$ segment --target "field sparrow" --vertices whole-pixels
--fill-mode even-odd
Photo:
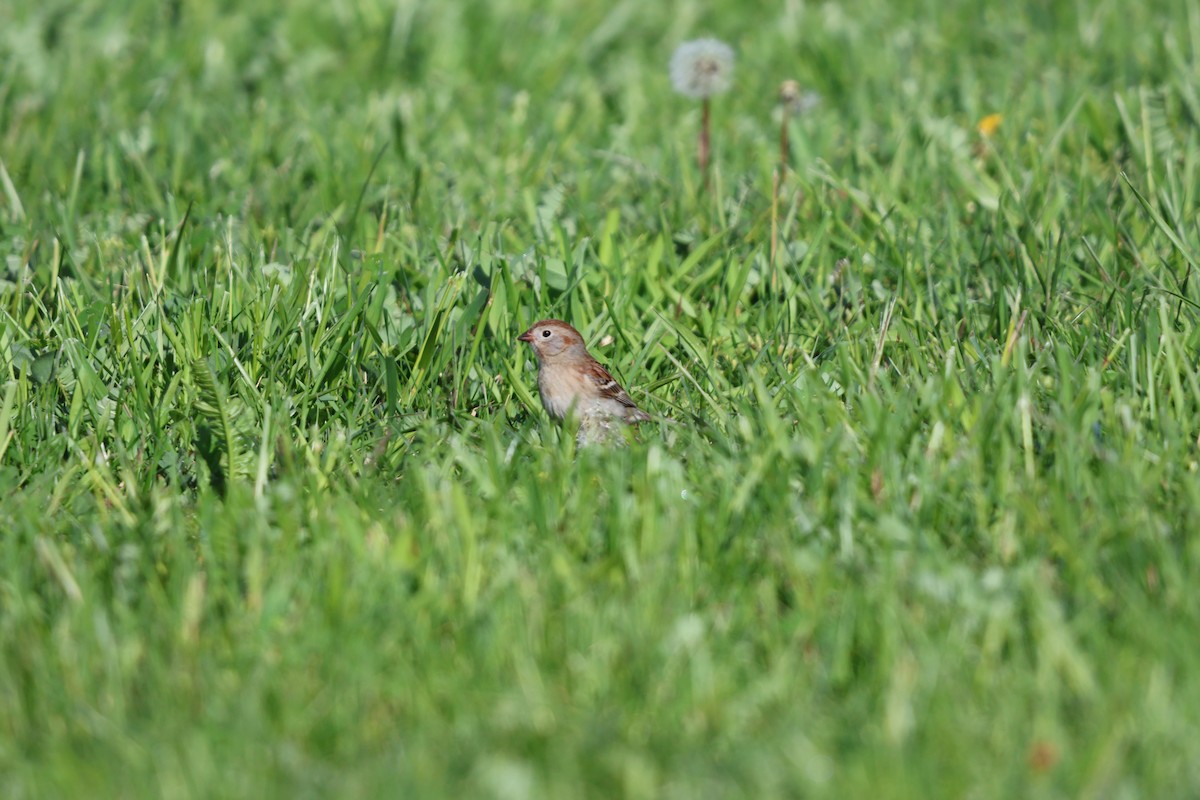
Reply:
[[[650,416],[637,407],[629,395],[602,365],[597,362],[587,350],[582,337],[571,325],[559,320],[549,319],[538,322],[517,338],[531,346],[539,361],[538,386],[543,406],[552,417],[560,420],[573,412],[581,422],[577,440],[581,444],[608,439],[616,431],[616,422],[637,423],[649,420]]]

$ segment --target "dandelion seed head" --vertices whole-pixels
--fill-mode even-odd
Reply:
[[[725,92],[730,88],[734,63],[734,52],[727,44],[711,37],[682,43],[675,51],[671,59],[669,69],[671,82],[677,92],[694,99],[702,99]]]

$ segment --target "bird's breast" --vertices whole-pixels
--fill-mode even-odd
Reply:
[[[543,368],[539,370],[538,379],[539,393],[544,407],[551,416],[560,419],[565,417],[575,402],[579,391],[578,382],[570,379],[569,375],[564,375],[562,371],[548,370]]]
[[[585,373],[578,370],[566,369],[543,369],[539,369],[538,382],[539,391],[544,407],[551,416],[561,420],[573,411],[579,418],[586,418],[598,415],[607,416],[623,416],[623,407],[615,401],[600,394],[596,386]]]

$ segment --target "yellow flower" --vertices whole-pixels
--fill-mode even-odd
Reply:
[[[981,136],[988,138],[992,137],[996,132],[1000,126],[1003,119],[1002,115],[997,113],[993,113],[982,118],[977,125],[977,129]]]

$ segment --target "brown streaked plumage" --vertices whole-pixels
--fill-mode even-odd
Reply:
[[[539,361],[538,384],[540,397],[547,412],[558,420],[573,412],[578,415],[585,428],[592,424],[617,420],[627,423],[637,423],[650,419],[605,368],[594,359],[587,350],[582,337],[572,326],[560,320],[548,319],[537,322],[517,339],[530,345]],[[581,428],[581,440],[585,432]]]

